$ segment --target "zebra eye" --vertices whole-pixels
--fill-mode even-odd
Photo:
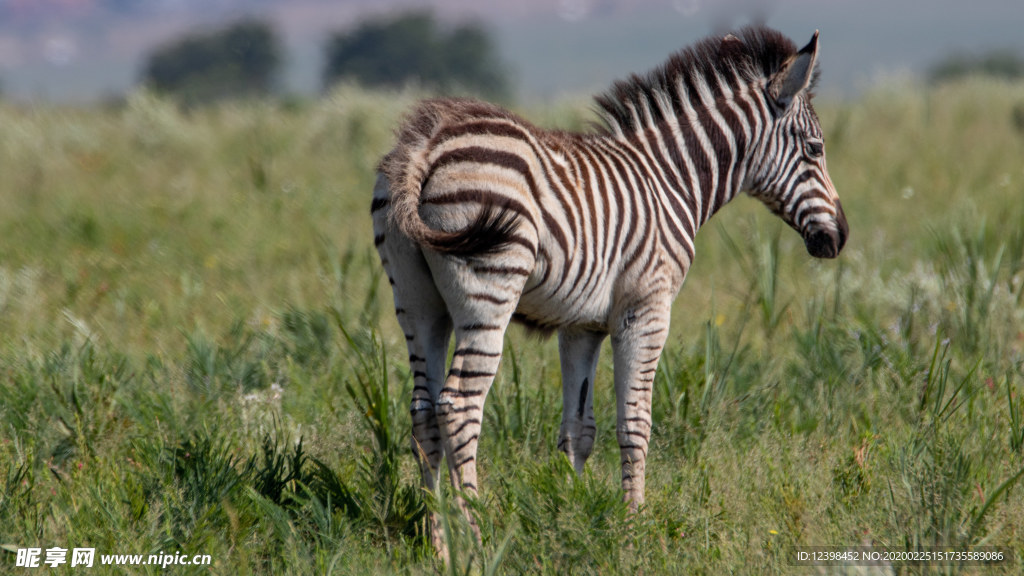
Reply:
[[[822,157],[824,152],[823,143],[819,141],[807,141],[805,144],[805,149],[806,153],[809,157],[813,159],[817,159]]]

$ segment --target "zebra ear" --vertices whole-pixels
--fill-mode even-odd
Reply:
[[[778,106],[783,110],[787,109],[798,95],[806,90],[813,80],[816,65],[818,48],[818,31],[816,31],[808,44],[786,62],[778,72],[773,75],[768,84],[767,90]]]

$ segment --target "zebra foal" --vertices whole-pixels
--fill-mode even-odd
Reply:
[[[414,384],[411,406],[412,442],[426,487],[434,489],[442,456],[446,457],[452,483],[465,495],[477,494],[476,456],[485,398],[498,368],[506,326],[514,319],[540,331],[557,331],[563,383],[563,412],[558,445],[581,473],[594,444],[593,389],[600,344],[611,335],[623,490],[633,510],[643,504],[645,463],[651,429],[652,386],[659,358],[668,335],[670,308],[694,257],[694,235],[715,212],[743,190],[757,198],[800,233],[811,256],[829,258],[839,255],[849,230],[826,166],[822,130],[811,104],[818,51],[818,32],[802,50],[775,30],[753,26],[723,37],[710,37],[674,55],[651,73],[619,82],[596,100],[605,127],[589,134],[543,130],[498,107],[472,100],[446,99],[423,101],[399,128],[396,147],[382,159],[371,205],[376,246],[393,288],[397,318],[406,336]],[[434,544],[443,550],[436,518],[430,519]],[[445,363],[452,331],[456,344],[450,367]]]

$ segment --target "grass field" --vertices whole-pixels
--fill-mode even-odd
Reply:
[[[632,517],[621,500],[609,353],[603,353],[596,390],[597,447],[581,479],[556,449],[560,392],[556,346],[511,329],[501,372],[488,400],[480,456],[482,545],[470,540],[457,515],[449,514],[452,564],[435,560],[423,536],[424,509],[449,510],[446,494],[422,494],[408,445],[410,378],[388,288],[372,246],[368,209],[376,159],[389,148],[392,128],[416,95],[371,93],[345,86],[320,102],[239,104],[184,113],[168,102],[140,92],[113,109],[0,108],[0,573],[35,573],[15,566],[18,548],[91,547],[99,554],[210,554],[213,566],[59,568],[56,573],[358,574],[379,573],[709,574],[824,573],[791,565],[793,546],[1002,547],[1010,560],[994,566],[892,566],[876,573],[1019,573],[1024,557],[1024,86],[978,81],[939,88],[883,86],[852,102],[820,102],[830,169],[850,221],[851,239],[837,261],[814,261],[799,238],[754,201],[743,197],[714,218],[698,238],[697,259],[674,309],[672,336],[657,376],[646,508]],[[584,129],[591,117],[584,100],[520,111],[543,125]]]

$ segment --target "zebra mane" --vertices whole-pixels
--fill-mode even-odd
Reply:
[[[710,36],[674,54],[661,66],[642,76],[634,74],[625,80],[615,82],[609,91],[595,98],[600,113],[610,130],[632,131],[641,127],[637,125],[637,116],[648,110],[655,122],[664,120],[661,108],[656,104],[659,95],[668,97],[676,110],[680,109],[677,82],[683,81],[691,98],[696,98],[698,86],[705,86],[715,99],[723,94],[721,82],[733,83],[735,76],[747,84],[767,79],[780,70],[784,63],[798,51],[792,41],[778,31],[762,26],[749,26],[725,36]],[[815,69],[809,90],[813,91],[818,75]]]

